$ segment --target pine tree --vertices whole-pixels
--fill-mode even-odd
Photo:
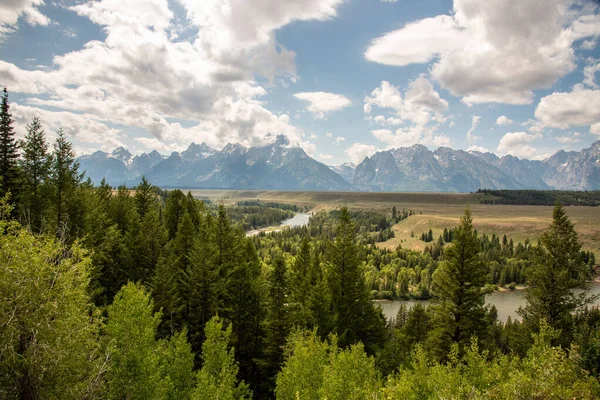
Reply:
[[[66,233],[74,222],[71,217],[76,211],[72,205],[75,200],[74,193],[83,178],[78,172],[79,164],[76,160],[76,156],[71,143],[67,140],[62,127],[58,132],[58,136],[54,144],[54,151],[52,157],[52,162],[50,172],[50,177],[54,193],[53,201],[56,213],[56,221],[57,235],[60,236]]]
[[[22,197],[23,208],[30,226],[33,231],[40,231],[42,227],[43,215],[46,207],[47,195],[41,191],[48,178],[51,160],[48,150],[48,145],[46,142],[45,133],[40,123],[39,118],[34,117],[32,121],[27,127],[27,133],[22,144],[22,155],[21,168],[27,189]]]
[[[458,343],[460,348],[469,347],[472,336],[477,336],[482,340],[486,335],[485,314],[486,316],[485,296],[481,288],[485,282],[486,271],[479,257],[480,243],[473,225],[470,211],[467,207],[459,225],[455,230],[452,244],[444,252],[444,260],[433,275],[433,290],[436,297],[435,304],[431,306],[432,316],[432,325],[436,328],[430,333],[431,349],[437,359],[445,359],[452,343]]]
[[[373,306],[364,279],[363,273],[358,256],[358,249],[356,245],[355,229],[347,208],[342,207],[336,231],[335,241],[330,245],[329,260],[329,273],[328,280],[331,292],[331,303],[334,310],[336,322],[336,330],[339,336],[340,344],[345,346],[362,341],[370,352],[383,342],[385,335],[385,321],[382,315]]]
[[[10,112],[10,107],[8,99],[8,92],[6,87],[4,87],[0,108],[0,195],[3,196],[10,190],[12,198],[16,198],[18,190],[18,180],[19,176],[18,161],[19,156],[18,149],[18,143],[16,139],[13,126],[14,121]]]
[[[200,354],[201,348],[205,338],[204,334],[206,325],[211,318],[216,315],[219,309],[219,292],[221,288],[218,271],[214,263],[214,249],[209,238],[212,226],[205,222],[196,239],[190,255],[189,279],[190,285],[190,305],[189,326],[190,340],[193,349],[196,354]]]
[[[559,343],[565,346],[569,345],[573,329],[572,322],[572,313],[593,301],[593,297],[588,296],[588,289],[585,283],[589,276],[589,272],[581,256],[581,245],[573,224],[569,219],[562,205],[557,205],[553,211],[553,222],[540,238],[533,262],[527,273],[529,287],[526,294],[527,304],[519,310],[525,324],[535,332],[539,332],[539,328],[543,320],[552,328],[561,332]],[[579,289],[579,293],[574,293],[575,289]]]
[[[161,327],[161,334],[165,335],[169,332],[178,332],[187,324],[189,312],[190,284],[189,278],[190,270],[190,259],[194,245],[196,232],[190,217],[186,212],[181,219],[175,238],[166,247],[158,265],[154,284],[157,309],[163,308],[163,323]]]
[[[187,211],[186,196],[179,190],[175,190],[170,192],[166,201],[165,208],[165,225],[169,235],[169,241],[175,237],[179,224],[180,220]]]
[[[157,204],[158,197],[156,192],[156,188],[148,182],[146,178],[142,176],[140,183],[135,189],[136,190],[134,199],[137,211],[141,219],[143,220],[147,212]]]
[[[273,261],[272,269],[269,275],[268,282],[268,310],[265,322],[265,348],[267,376],[273,377],[279,369],[283,359],[283,350],[289,330],[289,315],[286,304],[287,300],[288,283],[286,277],[286,267],[285,262],[281,255],[276,255]]]
[[[308,237],[304,237],[301,242],[300,249],[292,266],[290,273],[290,281],[289,285],[290,297],[289,301],[291,310],[290,320],[292,325],[296,325],[302,327],[308,327],[308,314],[310,310],[306,307],[307,299],[310,290],[309,275],[311,260],[310,247]]]

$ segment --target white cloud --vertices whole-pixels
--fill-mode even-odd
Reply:
[[[346,139],[345,137],[338,137],[340,136],[336,137],[334,142],[339,145],[339,144],[343,143]]]
[[[535,157],[537,154],[537,150],[528,144],[542,137],[541,134],[529,134],[526,132],[508,132],[500,139],[497,149],[500,154],[510,154],[517,157],[530,159]]]
[[[44,0],[10,0],[0,2],[0,42],[4,40],[6,35],[16,30],[16,26],[20,17],[24,16],[27,23],[34,26],[39,25],[46,26],[51,22],[50,19],[39,11],[39,7],[44,5]]]
[[[74,5],[71,10],[101,26],[107,37],[86,43],[81,49],[53,57],[52,68],[27,71],[7,62],[0,62],[0,77],[11,91],[30,94],[26,104],[38,107],[50,107],[89,116],[95,120],[147,132],[166,146],[173,148],[204,140],[215,148],[230,142],[239,142],[247,146],[265,143],[267,135],[285,134],[308,152],[315,145],[302,140],[302,131],[291,124],[288,118],[271,113],[261,99],[267,91],[255,81],[260,75],[273,82],[276,77],[292,81],[296,79],[295,54],[276,42],[274,31],[295,20],[325,20],[334,17],[341,0],[296,0],[276,3],[264,1],[251,3],[241,0],[180,0],[187,13],[186,18],[176,20],[167,0],[99,0]],[[184,30],[194,33],[185,40],[177,40],[178,33]]]
[[[557,141],[563,144],[573,144],[581,141],[581,134],[578,132],[572,132],[572,133],[557,137]]]
[[[55,137],[54,133],[62,127],[66,135],[88,146],[92,145],[103,150],[107,151],[123,145],[122,140],[122,133],[117,129],[112,128],[97,119],[94,115],[88,114],[78,114],[66,111],[50,111],[13,102],[11,105],[11,110],[15,124],[15,130],[18,135],[23,135],[26,130],[26,125],[30,123],[33,117],[39,117],[41,122],[48,134],[48,138],[51,142]]]
[[[490,151],[486,148],[481,146],[474,145],[472,145],[468,147],[467,151],[470,152],[474,151],[484,153],[486,153]]]
[[[350,159],[354,164],[358,164],[362,162],[366,156],[370,156],[376,152],[377,148],[374,146],[361,143],[354,143],[352,146],[345,150],[345,153]]]
[[[595,80],[596,79],[596,75],[600,70],[600,60],[591,60],[589,64],[585,66],[583,71],[584,77],[583,84],[592,88],[599,88]]]
[[[387,148],[409,147],[415,144],[423,144],[427,146],[442,147],[448,147],[451,145],[451,141],[449,137],[443,134],[436,135],[434,127],[422,127],[414,125],[409,127],[401,127],[394,132],[389,129],[384,129],[372,130],[371,133],[379,140],[385,143]]]
[[[402,123],[402,120],[407,120],[422,127],[434,119],[440,122],[444,120],[443,114],[448,110],[448,102],[441,97],[424,75],[420,75],[418,78],[410,82],[406,91],[402,94],[399,88],[386,81],[382,81],[380,86],[374,89],[369,96],[365,97],[365,110],[371,110],[374,105],[384,109],[391,109],[397,117],[385,122],[396,124]]]
[[[499,125],[509,125],[514,123],[514,121],[503,115],[499,117],[498,117],[496,121],[496,124]]]
[[[588,40],[583,41],[580,47],[581,49],[586,50],[592,50],[596,47],[598,42],[598,38],[596,37],[593,38]]]
[[[516,104],[530,104],[533,99],[533,90],[550,87],[560,78],[576,68],[573,46],[574,41],[600,34],[600,19],[594,6],[578,7],[580,2],[573,0],[558,0],[542,4],[536,0],[498,0],[492,1],[470,0],[455,0],[452,15],[441,15],[416,21],[374,40],[366,51],[365,56],[368,60],[389,65],[403,66],[414,63],[427,63],[433,61],[431,76],[454,95],[461,97],[466,104],[493,102]]]
[[[294,94],[295,97],[301,100],[310,102],[306,109],[313,114],[315,118],[322,119],[331,112],[339,110],[349,106],[352,104],[350,100],[343,95],[324,92],[303,92]]]
[[[333,155],[329,154],[324,154],[320,153],[318,157],[323,160],[328,161],[333,159]]]
[[[566,129],[572,126],[587,126],[600,122],[600,90],[588,90],[584,89],[570,92],[556,92],[542,98],[534,112],[541,125],[555,128]]]
[[[471,128],[468,130],[467,135],[468,142],[471,143],[480,139],[482,138],[474,135],[473,134],[473,133],[477,128],[480,122],[481,118],[480,116],[472,116],[472,123]]]
[[[598,123],[596,123],[590,126],[590,133],[594,134],[595,135],[600,135],[600,122]]]
[[[328,132],[324,135],[328,138],[333,138],[333,133],[329,132]]]

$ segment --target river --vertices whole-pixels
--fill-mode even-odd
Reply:
[[[293,217],[283,221],[279,225],[275,225],[253,230],[246,232],[246,236],[254,236],[258,234],[263,231],[266,232],[277,232],[288,227],[295,227],[304,226],[308,224],[310,217],[310,213],[296,213]]]
[[[509,316],[513,319],[521,319],[516,312],[519,307],[525,305],[525,290],[512,290],[514,291],[495,292],[485,297],[488,304],[495,305],[498,311],[498,317],[500,321],[505,322]],[[395,318],[401,304],[405,303],[408,308],[413,306],[416,302],[426,305],[430,303],[427,301],[414,301],[408,300],[406,301],[388,301],[378,302],[377,304],[381,305],[384,314],[388,319]],[[600,282],[594,282],[590,284],[590,295],[595,294],[600,294]],[[600,305],[600,299],[596,299],[595,305]]]

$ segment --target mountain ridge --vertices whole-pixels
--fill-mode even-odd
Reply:
[[[183,152],[174,152],[165,157],[155,151],[134,156],[126,149],[121,147],[110,153],[99,151],[78,158],[81,168],[96,184],[104,177],[109,184],[135,186],[143,175],[153,184],[163,187],[175,187],[215,189],[306,190],[341,191],[401,191],[472,192],[478,189],[600,190],[600,140],[578,152],[561,150],[544,160],[520,159],[511,155],[499,156],[493,153],[485,153],[441,147],[433,151],[420,144],[375,152],[358,164],[347,163],[337,166],[328,166],[310,157],[302,148],[291,146],[288,137],[280,134],[273,143],[254,147],[246,147],[238,143],[229,143],[220,150],[214,149],[205,143],[197,144],[193,142]]]

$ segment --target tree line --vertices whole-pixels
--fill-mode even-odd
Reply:
[[[479,189],[476,193],[482,193],[486,196],[481,199],[482,204],[531,205],[553,206],[558,202],[566,206],[591,206],[596,207],[600,206],[600,190],[582,191],[544,190],[501,190]]]

